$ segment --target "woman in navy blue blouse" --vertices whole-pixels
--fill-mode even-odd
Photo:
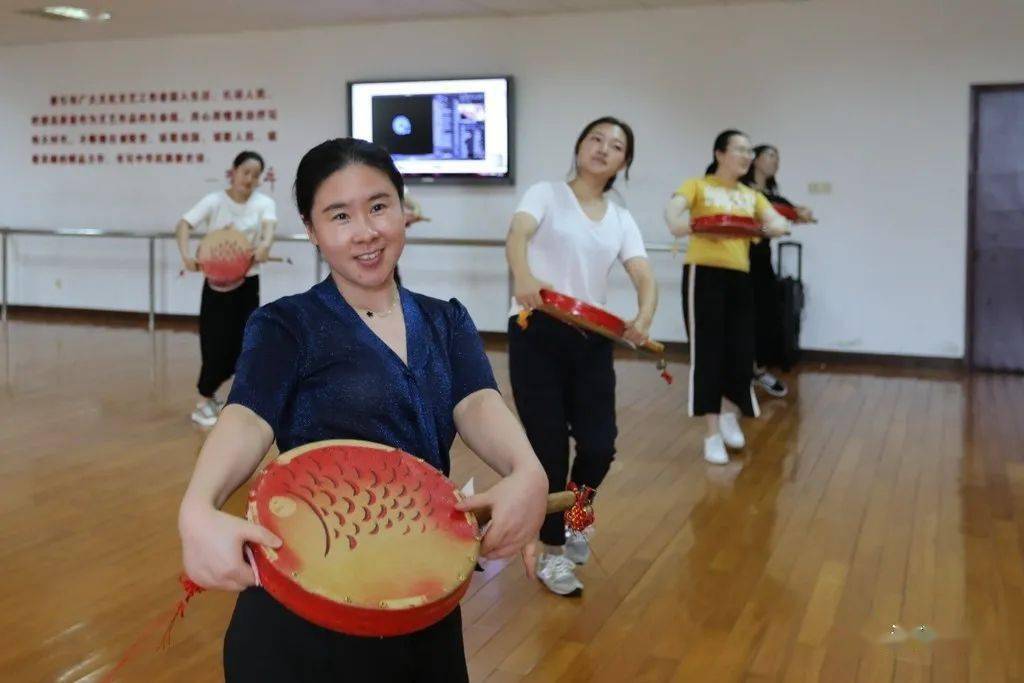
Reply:
[[[334,139],[311,149],[300,162],[295,183],[296,204],[311,239],[331,267],[331,276],[305,293],[283,298],[259,309],[250,319],[228,404],[203,447],[179,514],[185,570],[200,586],[241,592],[225,640],[225,673],[227,680],[467,681],[459,611],[429,629],[397,638],[357,638],[319,628],[287,611],[255,585],[254,574],[242,557],[245,541],[277,547],[281,541],[265,529],[218,509],[249,478],[275,439],[281,451],[326,438],[349,438],[385,443],[416,455],[448,474],[450,448],[457,432],[471,449],[503,476],[497,486],[462,503],[464,509],[491,508],[493,520],[481,544],[484,557],[508,557],[520,552],[531,577],[536,558],[533,543],[544,515],[547,478],[522,430],[500,396],[478,334],[465,308],[456,300],[445,302],[411,292],[396,284],[394,273],[405,242],[402,178],[384,148],[360,140]]]

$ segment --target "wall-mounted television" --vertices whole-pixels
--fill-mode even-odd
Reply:
[[[349,136],[379,143],[390,152],[398,168],[410,183],[513,183],[512,77],[489,77],[348,82]]]

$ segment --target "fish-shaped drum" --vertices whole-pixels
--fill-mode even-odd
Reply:
[[[627,325],[624,320],[606,310],[562,293],[542,288],[540,293],[543,303],[540,310],[562,321],[597,333],[621,344],[626,344],[624,337]],[[664,354],[664,345],[654,340],[647,340],[640,348],[655,354]]]
[[[282,454],[262,472],[250,492],[247,517],[280,537],[284,544],[276,549],[254,545],[253,558],[260,583],[279,602],[298,615],[325,628],[359,636],[391,636],[418,631],[440,620],[454,609],[466,591],[479,555],[478,525],[474,515],[454,508],[461,496],[453,483],[430,465],[402,451],[370,442],[334,440],[315,442]]]
[[[241,285],[254,262],[255,255],[251,244],[244,234],[232,226],[212,231],[206,234],[198,247],[196,259],[204,275],[213,289],[220,291],[229,291]]]

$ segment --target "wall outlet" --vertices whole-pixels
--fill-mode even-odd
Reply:
[[[832,190],[832,186],[830,182],[824,181],[816,181],[808,184],[808,191],[812,194],[831,194]]]
[[[55,288],[59,290],[62,289],[62,280],[58,278],[58,279],[55,280]]]

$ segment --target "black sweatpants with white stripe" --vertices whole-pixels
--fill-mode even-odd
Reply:
[[[721,400],[725,398],[736,404],[745,416],[754,417],[759,416],[759,407],[751,384],[755,350],[755,313],[753,292],[749,275],[739,270],[686,264],[683,271],[682,288],[683,315],[687,330],[690,352],[689,414],[695,416],[721,413]]]

